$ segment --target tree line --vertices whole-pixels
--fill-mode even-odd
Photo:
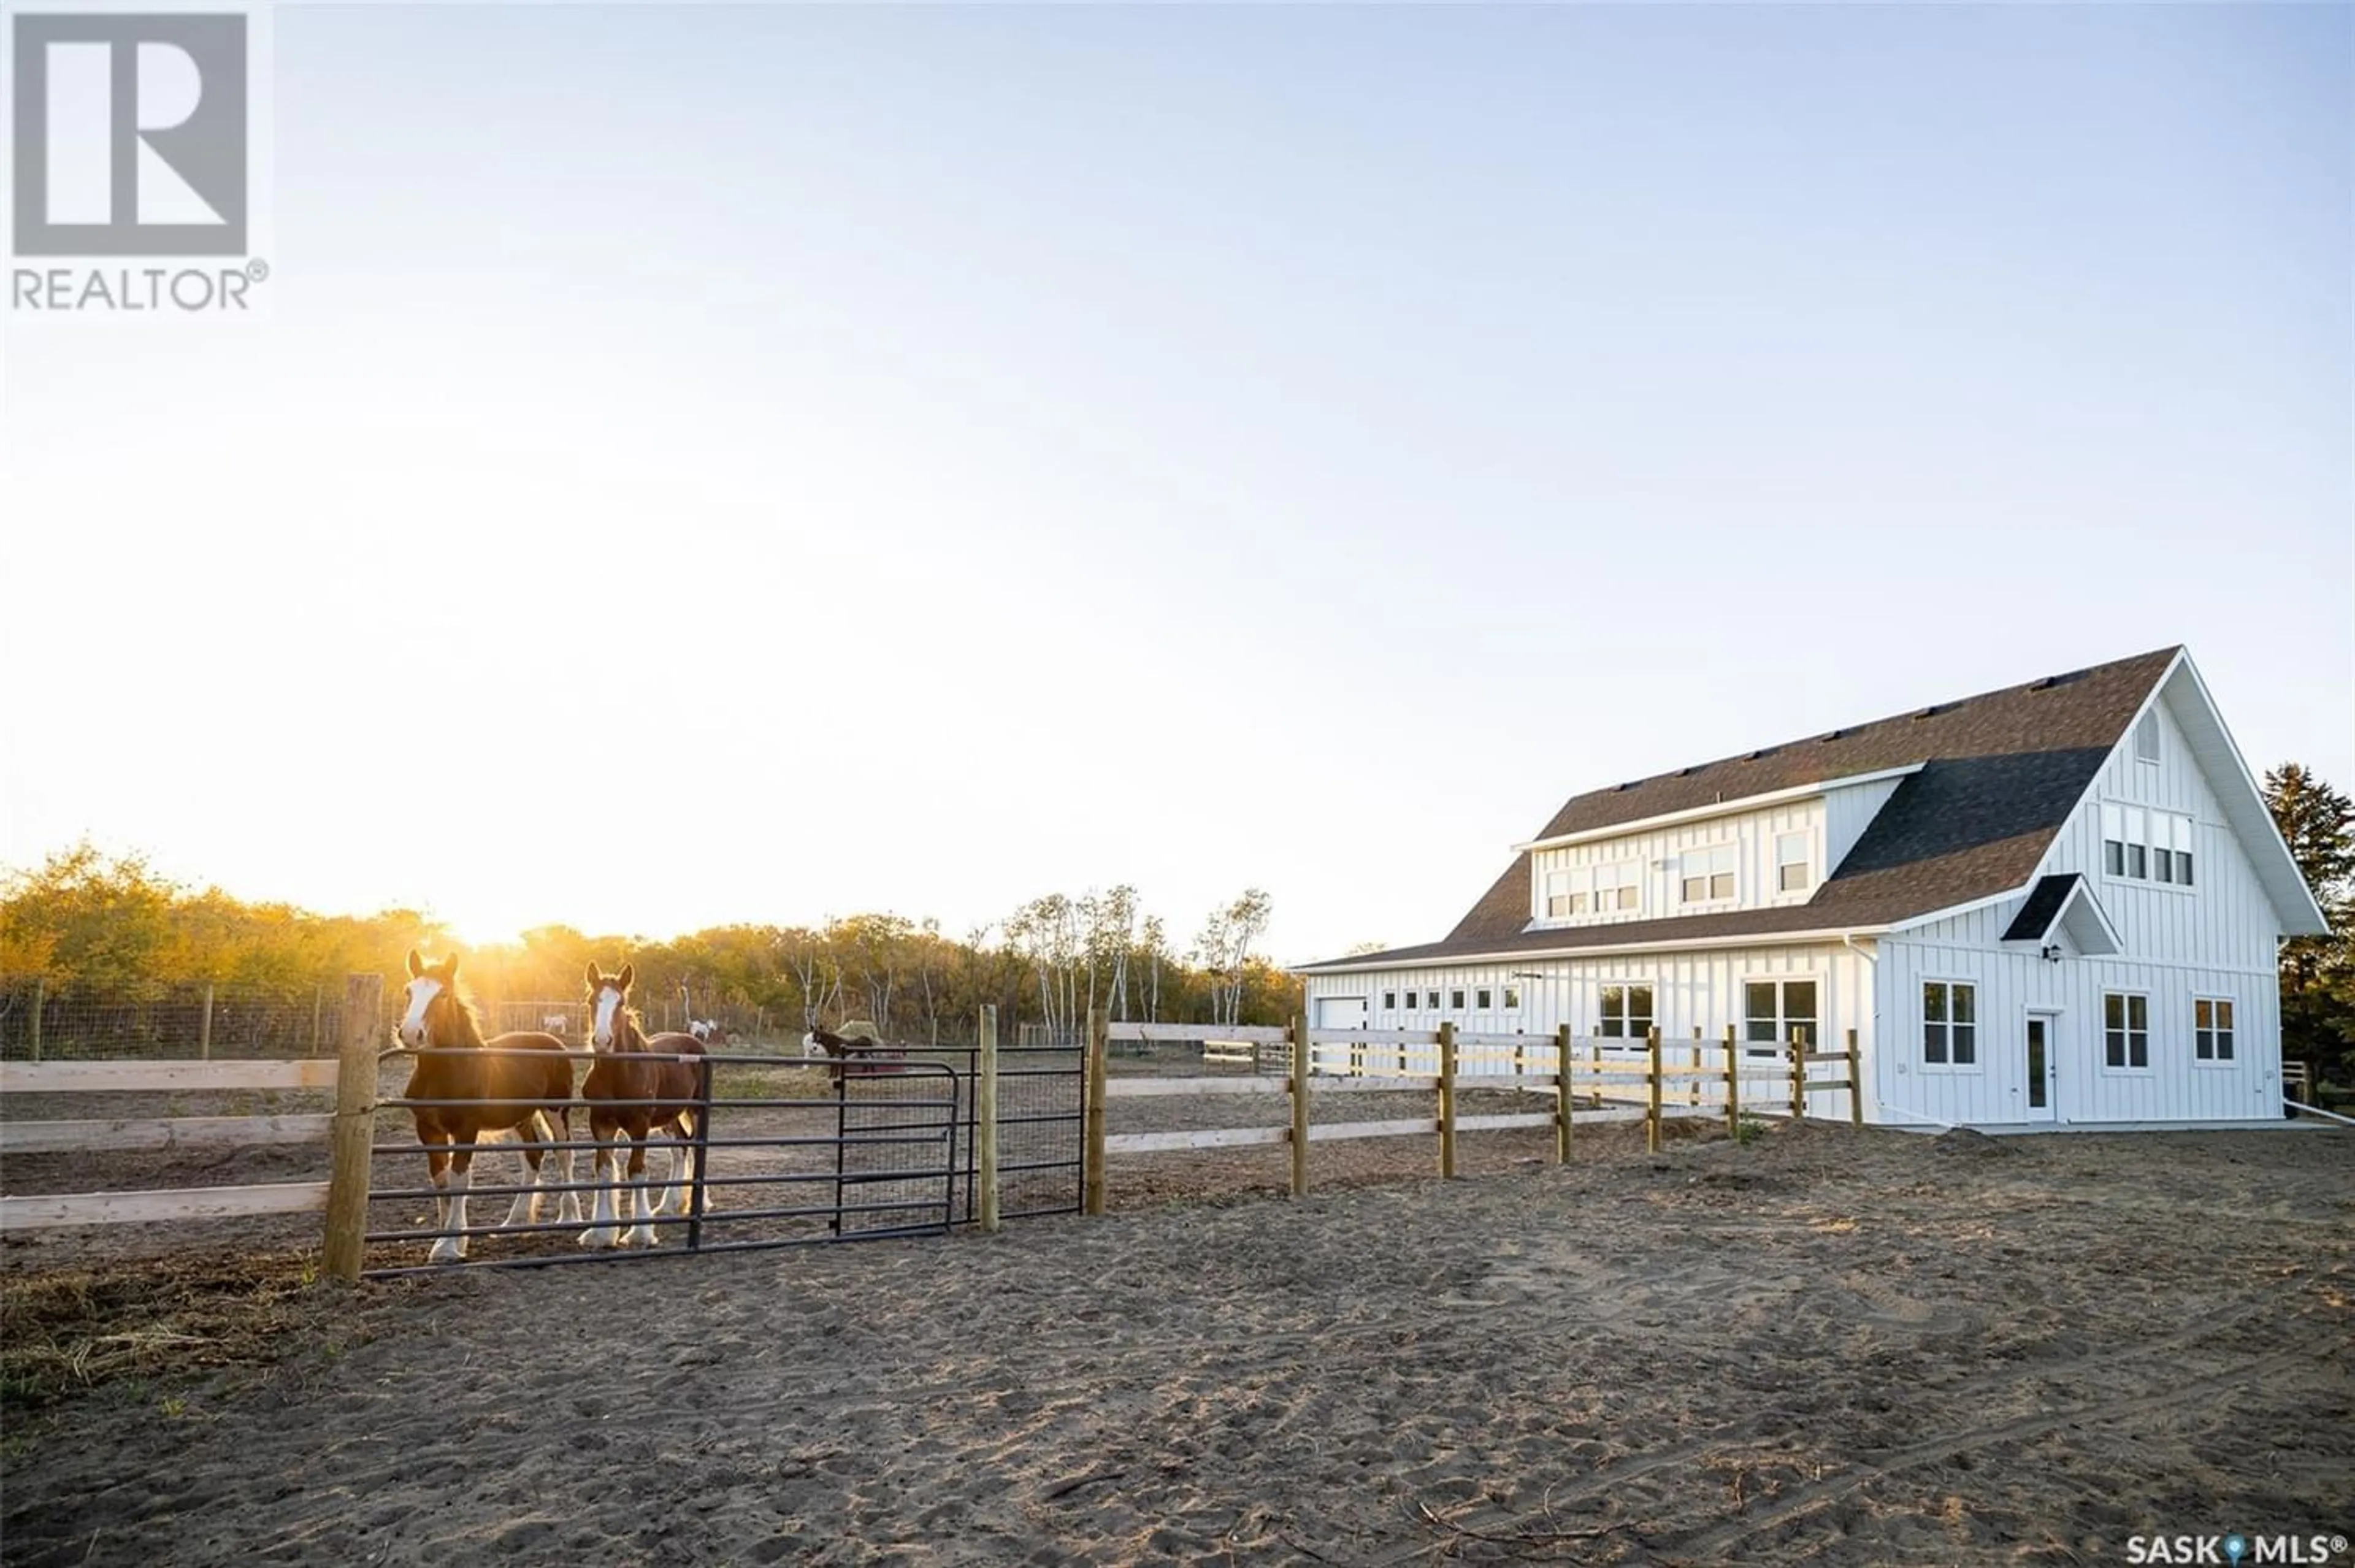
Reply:
[[[364,916],[318,914],[286,904],[244,901],[215,887],[193,889],[157,876],[139,856],[109,858],[84,843],[0,880],[0,978],[40,976],[54,989],[123,997],[189,982],[305,991],[355,972],[379,972],[397,985],[410,947],[462,952],[470,987],[495,1000],[572,1000],[587,960],[635,963],[640,994],[741,1027],[762,1017],[773,1031],[864,1018],[906,1038],[963,1038],[980,1004],[997,1005],[1002,1017],[1073,1029],[1098,1005],[1120,1019],[1199,1023],[1282,1023],[1298,1008],[1298,985],[1254,950],[1272,912],[1267,894],[1255,889],[1209,913],[1182,945],[1131,888],[1033,899],[1000,920],[952,936],[932,921],[867,912],[809,925],[729,924],[657,942],[547,925],[509,943],[464,951],[424,912],[398,909]],[[2331,935],[2290,941],[2280,955],[2283,1051],[2343,1091],[2355,1088],[2355,802],[2295,763],[2264,774],[2265,804],[2332,925]]]
[[[1254,889],[1210,912],[1182,944],[1131,887],[1033,899],[1002,919],[952,936],[934,921],[870,912],[809,925],[733,924],[657,941],[543,925],[511,942],[467,948],[424,912],[397,908],[365,916],[328,915],[171,881],[137,856],[108,856],[84,842],[0,880],[0,978],[41,977],[52,992],[128,998],[205,980],[233,988],[304,992],[369,971],[400,984],[409,949],[461,954],[464,982],[480,997],[504,1002],[575,1000],[587,962],[634,964],[637,997],[688,1015],[783,1033],[859,1018],[903,1039],[964,1039],[981,1004],[996,1005],[1002,1018],[1075,1030],[1096,1006],[1118,1019],[1198,1023],[1280,1023],[1298,1008],[1299,986],[1255,949],[1272,913],[1268,894]]]

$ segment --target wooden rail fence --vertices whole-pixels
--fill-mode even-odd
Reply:
[[[1297,1197],[1309,1189],[1307,1147],[1314,1143],[1384,1136],[1434,1136],[1441,1176],[1456,1175],[1458,1137],[1465,1132],[1552,1126],[1556,1161],[1567,1161],[1577,1123],[1644,1119],[1648,1149],[1657,1151],[1666,1115],[1703,1114],[1719,1094],[1728,1128],[1737,1130],[1744,1112],[1743,1083],[1772,1084],[1781,1093],[1750,1102],[1750,1113],[1806,1117],[1809,1094],[1846,1091],[1852,1125],[1863,1125],[1857,1031],[1849,1030],[1841,1051],[1818,1051],[1796,1029],[1781,1048],[1744,1042],[1730,1026],[1720,1044],[1692,1040],[1687,1062],[1669,1065],[1657,1028],[1639,1042],[1642,1057],[1609,1053],[1595,1040],[1582,1058],[1567,1026],[1551,1037],[1468,1034],[1444,1023],[1436,1031],[1319,1029],[1298,1019],[1282,1028],[1110,1023],[1100,1009],[1090,1015],[1086,1212],[1103,1213],[1108,1156],[1278,1145],[1291,1148],[1290,1189]],[[1287,1125],[1111,1134],[1103,1110],[1106,1099],[1200,1095],[1286,1095],[1291,1104]],[[1112,1041],[1202,1042],[1204,1061],[1257,1063],[1280,1048],[1290,1062],[1285,1076],[1129,1078],[1105,1081],[1104,1062]],[[1319,1124],[1310,1118],[1313,1099],[1325,1093],[1430,1093],[1436,1102],[1432,1116]],[[1465,1115],[1458,1098],[1466,1088],[1551,1093],[1549,1110]],[[1816,1079],[1808,1069],[1827,1061],[1846,1064],[1844,1077]],[[1676,1104],[1667,1098],[1670,1084],[1681,1086]]]
[[[1289,1145],[1291,1192],[1309,1190],[1311,1144],[1375,1137],[1433,1136],[1441,1176],[1456,1174],[1458,1138],[1467,1132],[1552,1127],[1554,1159],[1567,1162],[1578,1124],[1644,1120],[1648,1147],[1658,1149],[1664,1117],[1721,1113],[1730,1127],[1765,1109],[1804,1118],[1810,1094],[1847,1091],[1851,1122],[1863,1121],[1856,1032],[1837,1051],[1816,1050],[1801,1034],[1766,1051],[1727,1030],[1721,1042],[1677,1042],[1686,1061],[1670,1063],[1657,1029],[1639,1041],[1577,1041],[1566,1027],[1550,1037],[1438,1031],[1315,1030],[1297,1019],[1288,1028],[1112,1023],[1101,1008],[1090,1014],[1086,1041],[1082,1211],[1104,1212],[1110,1155]],[[329,1180],[125,1192],[0,1196],[0,1232],[59,1225],[323,1213],[325,1272],[356,1280],[361,1270],[384,1016],[379,976],[349,977],[336,1060],[0,1063],[0,1094],[335,1090],[333,1114],[0,1122],[0,1154],[165,1150],[330,1142]],[[1280,1125],[1111,1135],[1105,1126],[1111,1099],[1202,1095],[1285,1095],[1290,1114]],[[1200,1043],[1206,1061],[1284,1066],[1281,1075],[1108,1078],[1111,1041]],[[996,1018],[984,1009],[975,1089],[979,1133],[977,1193],[983,1230],[997,1229]],[[1433,1095],[1432,1115],[1318,1124],[1310,1114],[1317,1096],[1404,1092]],[[1493,1088],[1544,1094],[1546,1107],[1524,1112],[1464,1114],[1461,1094]],[[1845,1077],[1814,1078],[1811,1067],[1842,1063]],[[1773,1085],[1754,1098],[1743,1085]]]

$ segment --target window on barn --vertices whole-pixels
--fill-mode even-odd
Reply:
[[[1746,1055],[1773,1056],[1787,1045],[1795,1031],[1800,1034],[1808,1049],[1817,1049],[1819,1038],[1818,987],[1815,979],[1747,982],[1744,987],[1744,1036]]]
[[[2234,1059],[2234,1042],[2233,1001],[2228,998],[2196,997],[2194,1001],[2195,1060],[2205,1062],[2232,1062]]]
[[[2144,995],[2126,993],[2105,993],[2104,1000],[2105,1066],[2120,1071],[2146,1070],[2149,1067],[2148,998]]]
[[[1646,1040],[1654,1023],[1653,987],[1649,986],[1627,986],[1611,985],[1601,987],[1598,1034],[1604,1039]]]
[[[1385,1011],[1395,1010],[1397,1000],[1396,993],[1387,991],[1383,993],[1382,1006]]]
[[[1556,870],[1547,873],[1544,912],[1549,918],[1563,918],[1584,912],[1585,893],[1575,885],[1584,875],[1568,870]]]
[[[2185,815],[2167,813],[2153,813],[2151,825],[2155,837],[2152,858],[2154,876],[2158,881],[2189,886],[2192,881],[2192,850],[2193,819]]]
[[[1679,865],[1681,901],[1690,903],[1728,900],[1735,896],[1736,848],[1728,844],[1703,850],[1689,851],[1681,856]]]
[[[1407,990],[1404,995],[1404,1004],[1407,1011],[1417,1010],[1418,1003],[1418,992],[1412,990]]]
[[[2145,713],[2137,725],[2134,736],[2134,748],[2138,762],[2155,763],[2160,762],[2160,725],[2156,709]]]
[[[2110,877],[2148,880],[2190,887],[2194,881],[2193,849],[2196,824],[2190,816],[2106,802],[2102,807],[2104,871]]]
[[[1964,1067],[1976,1066],[1976,989],[1970,982],[1924,981],[1923,990],[1923,1061],[1925,1065]]]
[[[1780,834],[1775,841],[1777,891],[1785,892],[1804,891],[1812,885],[1810,862],[1811,835],[1805,832]]]
[[[1503,1007],[1508,1010],[1518,1009],[1520,1006],[1520,998],[1518,987],[1508,987],[1504,988]]]
[[[1490,989],[1481,988],[1476,991],[1476,1010],[1485,1011],[1490,1009],[1492,1003],[1492,993]]]
[[[1465,1007],[1465,992],[1461,988],[1451,990],[1449,1005],[1450,1008],[1455,1010],[1462,1010]]]
[[[1637,865],[1632,861],[1595,867],[1593,870],[1593,908],[1597,913],[1637,910],[1640,905],[1639,873]]]

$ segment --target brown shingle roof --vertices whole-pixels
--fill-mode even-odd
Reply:
[[[1580,946],[1635,946],[1652,943],[1884,925],[2009,891],[2022,885],[2179,649],[2171,648],[1963,699],[1572,797],[1548,821],[1539,839],[1610,827],[1794,787],[1921,763],[1921,771],[1905,778],[1835,872],[1805,904],[1528,933],[1529,856],[1522,852],[1442,942],[1329,961],[1350,965]]]

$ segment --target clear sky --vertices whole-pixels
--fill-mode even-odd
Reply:
[[[1271,890],[1280,959],[1440,935],[1569,793],[2056,670],[2188,641],[2254,766],[2294,756],[2355,787],[2355,10],[2315,6],[1032,7],[1028,8],[282,6],[275,16],[272,319],[231,331],[12,323],[0,335],[0,861],[26,864],[84,834],[242,893],[337,909],[421,902],[481,939],[546,921],[644,933],[890,909],[964,929],[1040,892],[1134,881],[1179,935],[1246,884]]]

